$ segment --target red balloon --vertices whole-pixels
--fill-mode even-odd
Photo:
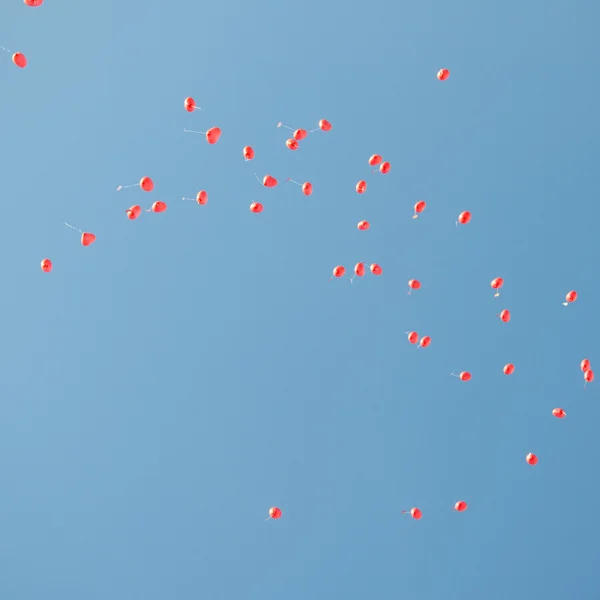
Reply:
[[[365,272],[365,267],[364,263],[360,262],[355,265],[354,270],[355,275],[360,277],[364,276]]]
[[[24,3],[28,6],[34,7],[41,6],[43,2],[43,0],[24,0]]]
[[[591,383],[594,379],[594,372],[590,369],[588,369],[584,374],[584,379],[586,383]]]
[[[458,223],[463,224],[468,224],[471,220],[471,214],[469,211],[465,211],[461,213],[460,214],[458,218]]]
[[[373,274],[378,276],[382,274],[382,269],[378,264],[374,263],[370,265],[370,269]]]
[[[243,148],[243,155],[246,161],[252,160],[254,158],[255,154],[253,148],[249,146],[247,146]]]
[[[572,303],[572,302],[576,301],[576,300],[578,296],[577,292],[574,290],[572,290],[567,293],[565,298],[568,303]]]
[[[557,408],[553,409],[552,414],[557,418],[563,419],[566,415],[566,412],[561,408]]]
[[[261,213],[263,210],[263,206],[261,203],[255,202],[250,205],[250,211],[254,213]]]
[[[379,165],[382,161],[382,157],[378,154],[374,154],[370,157],[369,161],[369,165],[374,166],[375,166]]]
[[[504,282],[503,278],[499,277],[494,279],[493,279],[490,285],[491,285],[492,289],[496,290],[501,288],[502,287]]]
[[[458,501],[457,503],[456,501],[455,507],[454,507],[457,512],[464,512],[467,508],[468,507],[466,502],[462,501]]]
[[[414,206],[414,210],[416,214],[423,212],[426,207],[426,202],[422,200],[419,200]]]
[[[277,507],[273,507],[269,509],[269,514],[270,518],[275,519],[279,519],[282,515],[282,511]]]
[[[421,283],[417,280],[412,279],[408,281],[409,288],[412,290],[412,289],[417,290],[421,288]]]
[[[587,371],[591,368],[591,364],[589,360],[587,359],[583,359],[581,362],[580,366],[581,370],[585,373]]]
[[[193,112],[195,110],[196,106],[195,100],[191,97],[187,97],[184,101],[184,106],[185,110],[189,112]]]
[[[505,323],[507,323],[510,321],[511,317],[510,311],[506,309],[503,309],[499,316],[501,320]]]
[[[150,192],[154,189],[154,185],[152,179],[146,176],[141,178],[140,182],[140,186],[142,190],[146,192]]]
[[[461,372],[459,375],[460,380],[465,382],[470,380],[472,377],[470,373],[468,372]]]
[[[362,180],[356,184],[356,189],[357,193],[361,194],[365,192],[367,188],[367,184],[366,181]]]
[[[504,366],[503,371],[505,375],[510,375],[514,373],[515,368],[514,364],[510,363]]]
[[[298,149],[299,148],[299,144],[298,143],[294,138],[291,138],[286,141],[286,145],[290,150],[294,151]]]
[[[531,453],[529,453],[526,457],[526,459],[527,463],[533,466],[537,465],[539,461],[537,456],[535,454]]]
[[[25,56],[21,53],[18,52],[13,54],[12,59],[13,63],[18,67],[21,68],[25,68],[27,65],[27,60]]]
[[[333,270],[333,276],[337,278],[338,278],[342,277],[345,273],[345,267],[341,266],[335,266]]]
[[[155,202],[154,202],[151,208],[151,211],[157,213],[161,213],[167,210],[167,204],[161,201],[157,201]]]
[[[422,517],[422,511],[418,508],[415,507],[411,509],[410,513],[413,518],[417,520],[421,519]]]
[[[312,194],[313,188],[312,184],[309,182],[305,182],[302,186],[302,191],[304,195],[309,196]]]
[[[391,164],[388,162],[383,162],[380,166],[380,171],[382,174],[386,174],[390,172],[391,168]]]
[[[196,195],[196,200],[199,205],[206,205],[208,201],[208,195],[206,191],[202,190]]]
[[[216,144],[218,141],[222,133],[220,128],[218,127],[211,127],[206,133],[206,138],[208,143],[211,144]]]
[[[420,341],[419,346],[424,348],[428,347],[431,343],[431,338],[428,336],[424,336]]]
[[[298,141],[300,141],[306,138],[307,136],[307,131],[303,129],[298,129],[294,131],[293,138]]]
[[[262,181],[262,182],[265,187],[272,188],[276,186],[277,186],[277,180],[273,177],[269,175],[265,175]]]
[[[140,206],[136,205],[134,205],[129,208],[126,212],[127,215],[130,220],[133,220],[140,216],[142,210]]]
[[[447,80],[449,77],[450,73],[448,69],[442,69],[438,71],[437,76],[438,80],[443,81]]]
[[[363,220],[357,224],[357,228],[362,231],[365,231],[369,229],[370,227],[369,221]]]
[[[414,331],[412,331],[408,333],[408,341],[412,344],[416,344],[418,341],[418,333]]]
[[[51,272],[53,267],[52,263],[50,259],[44,258],[41,262],[41,270],[46,273],[47,273]]]
[[[329,131],[333,128],[332,127],[331,123],[324,119],[319,120],[319,128],[323,131]]]
[[[92,244],[96,241],[96,236],[92,233],[87,232],[83,232],[81,238],[81,244],[86,247],[91,245]]]

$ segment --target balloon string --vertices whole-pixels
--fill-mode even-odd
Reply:
[[[78,229],[67,223],[65,223],[66,226],[74,230],[80,232],[78,233],[82,233],[82,230]]]
[[[263,185],[263,183],[260,179],[256,173],[255,172],[255,176],[258,182],[262,185]]]
[[[130,184],[132,185],[123,186],[119,186],[117,189],[117,191],[120,191],[121,189],[125,189],[137,186],[138,184]]]
[[[192,130],[188,130],[184,128],[184,132],[189,132],[199,134],[205,135],[205,132],[196,131]]]
[[[292,178],[288,178],[287,181],[294,183],[298,185],[302,185],[300,183],[296,181],[291,179]]]
[[[6,48],[2,46],[0,46],[0,50],[1,49],[9,53],[11,52]]]
[[[317,128],[312,130],[307,131],[307,133],[310,133],[318,131],[321,128]]]
[[[280,122],[277,126],[279,128],[283,127],[290,130],[294,131],[294,129],[288,126],[287,126]]]

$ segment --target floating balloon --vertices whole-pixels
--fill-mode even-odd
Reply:
[[[140,206],[136,205],[134,205],[129,208],[126,212],[127,216],[130,220],[134,220],[140,216],[142,210]]]
[[[567,300],[562,304],[565,306],[569,305],[568,304],[576,301],[578,296],[577,292],[574,290],[567,292],[565,299]]]
[[[463,512],[468,509],[467,508],[468,506],[466,502],[462,501],[459,501],[455,503],[454,510],[458,512]]]
[[[594,373],[591,369],[587,369],[589,370],[585,371],[584,376],[585,383],[584,387],[588,384],[586,383],[591,383],[594,379]]]
[[[406,514],[411,516],[413,519],[418,520],[422,518],[422,511],[418,508],[414,507],[409,511],[402,510],[402,514]]]
[[[191,97],[187,97],[184,101],[184,107],[186,111],[191,113],[195,110],[201,110],[200,108],[196,106],[195,100]]]
[[[306,130],[302,129],[296,129],[293,134],[293,138],[298,141],[300,141],[306,138],[308,133]]]
[[[468,224],[471,220],[471,213],[468,211],[463,211],[465,212],[461,212],[458,218],[457,225],[458,223],[463,224]]]
[[[299,148],[299,144],[298,143],[294,138],[291,138],[286,141],[286,145],[290,150],[294,151],[298,149]]]
[[[425,348],[429,346],[431,343],[431,339],[429,336],[425,336],[420,340],[419,345],[419,347]]]
[[[384,162],[380,165],[379,169],[382,174],[386,174],[390,172],[391,168],[391,164],[388,162]]]
[[[365,231],[369,229],[370,227],[370,223],[364,219],[357,224],[357,228],[361,231]]]
[[[278,183],[276,179],[273,177],[269,175],[265,175],[261,182],[261,180],[260,180],[256,174],[255,175],[257,179],[263,186],[268,188],[272,188],[276,187]]]
[[[591,368],[591,364],[589,360],[587,359],[583,359],[581,362],[580,366],[581,370],[585,373],[587,371]]]
[[[194,201],[198,203],[200,205],[206,205],[208,201],[208,195],[206,191],[205,190],[201,190],[201,191],[197,193],[196,198],[192,198],[182,197],[182,200],[187,201]]]
[[[418,215],[425,210],[426,206],[426,202],[422,200],[419,200],[414,206],[414,212],[413,219],[419,218],[418,217]]]
[[[408,341],[412,344],[416,344],[418,342],[419,336],[418,338],[418,333],[414,331],[410,331],[412,332],[407,332],[408,337]]]
[[[503,371],[505,375],[510,375],[514,373],[515,368],[514,364],[510,363],[504,366]]]
[[[152,204],[151,208],[146,211],[148,212],[161,213],[166,211],[167,209],[167,204],[161,201],[157,201]]]
[[[116,191],[120,191],[120,190],[138,186],[145,192],[150,192],[154,189],[154,185],[152,179],[146,176],[141,178],[139,184],[132,184],[125,186],[119,185]]]
[[[355,276],[361,277],[364,276],[365,272],[365,264],[361,262],[360,262],[355,265],[354,270],[354,274],[350,280],[351,284]]]
[[[357,193],[361,194],[365,192],[367,188],[367,184],[366,181],[362,180],[356,184],[356,189]]]
[[[537,465],[539,461],[537,456],[533,453],[529,453],[526,457],[526,460],[528,464],[533,466]]]
[[[331,130],[332,126],[330,122],[322,118],[319,122],[319,127],[322,131],[326,131],[327,132]]]
[[[21,68],[25,68],[27,65],[27,59],[22,53],[18,52],[13,54],[12,59],[13,63],[18,67]]]
[[[510,311],[506,309],[503,309],[499,315],[498,315],[502,322],[507,323],[510,321],[511,317]]]
[[[86,232],[82,232],[81,240],[81,244],[85,247],[89,246],[95,242],[96,240],[96,236],[92,233]]]
[[[374,263],[370,265],[370,269],[372,273],[373,274],[377,276],[381,275],[383,271],[382,270],[382,269],[378,264]]]
[[[41,262],[41,270],[46,273],[47,273],[51,272],[53,267],[52,263],[50,259],[44,258]]]
[[[490,284],[492,289],[496,290],[496,294],[494,294],[494,297],[498,297],[500,295],[498,290],[502,287],[504,282],[503,278],[499,277],[498,277],[494,279],[493,279]]]
[[[300,141],[306,138],[308,133],[306,130],[302,129],[295,129],[286,125],[285,125],[281,122],[279,122],[277,126],[279,128],[283,127],[291,131],[293,131],[293,139],[299,141]],[[317,130],[312,130],[315,131]]]
[[[338,278],[342,277],[345,273],[345,267],[341,266],[335,266],[333,270],[333,274],[330,280],[334,278],[334,277]]]
[[[462,381],[466,382],[471,380],[472,377],[470,373],[468,372],[460,372],[458,376],[451,374],[452,375],[457,377]]]
[[[298,182],[289,178],[288,177],[287,181],[291,182],[301,187],[302,191],[304,195],[309,196],[313,193],[313,188],[312,183],[308,182],[303,182],[305,183],[301,184]]]
[[[561,419],[565,417],[566,416],[566,412],[561,408],[554,408],[552,412],[553,416],[554,416]]]
[[[41,6],[43,2],[43,0],[24,0],[24,2],[27,6],[34,7]]]
[[[243,155],[246,161],[249,161],[253,159],[255,155],[253,148],[249,146],[245,146],[243,149]]]
[[[219,127],[213,127],[205,132],[184,129],[184,132],[205,135],[207,142],[212,145],[216,144],[219,140],[221,136],[222,132]]]
[[[421,282],[417,280],[412,279],[408,281],[409,290],[407,295],[411,295],[413,289],[414,290],[419,290],[421,287]]]
[[[279,519],[282,515],[282,511],[277,507],[273,507],[269,509],[269,516],[267,520],[272,519]]]
[[[440,69],[437,74],[437,76],[438,80],[443,81],[447,80],[449,77],[450,73],[448,69]]]
[[[369,161],[369,165],[372,166],[377,166],[382,162],[382,158],[379,154],[374,154],[370,157]]]
[[[262,204],[257,202],[253,202],[250,206],[250,211],[254,213],[261,213],[263,210],[263,206]]]
[[[82,234],[81,237],[81,244],[86,247],[91,245],[96,241],[96,237],[93,233],[85,232],[72,226],[67,223],[65,223],[66,226]]]

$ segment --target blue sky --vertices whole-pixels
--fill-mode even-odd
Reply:
[[[597,28],[600,6],[591,1],[475,2],[285,3],[47,0],[37,9],[12,0],[0,9],[0,45],[27,55],[29,65],[20,71],[6,53],[0,62],[2,246],[3,264],[0,430],[0,597],[15,600],[149,600],[169,598],[476,600],[598,598],[598,382],[583,390],[581,358],[599,365],[597,312],[597,160],[599,149]],[[278,121],[310,130],[323,117],[333,124],[332,132],[312,134],[290,153]],[[360,261],[379,263],[384,275],[329,281],[332,267]],[[167,201],[168,211],[128,221],[124,211],[134,203],[148,209],[155,200]],[[224,131],[215,147],[182,130],[213,127]],[[389,175],[371,174],[367,160],[375,151],[393,164]],[[409,329],[433,337],[430,348],[417,350],[405,340]],[[64,222],[97,234],[97,243],[85,249]],[[274,175],[281,184],[271,191],[258,185],[253,173]],[[156,190],[114,189],[152,176]],[[206,207],[179,200],[202,189],[210,194]],[[469,226],[455,227],[456,216],[465,209],[474,215]],[[203,112],[185,113],[184,97],[193,95]],[[422,218],[412,220],[412,206],[422,198],[428,203]],[[579,292],[577,303],[565,309],[560,303],[571,288]],[[400,514],[415,505],[424,512],[419,523]],[[497,299],[488,283],[500,275],[506,282]],[[287,177],[315,186],[308,199]],[[264,522],[271,505],[283,510],[281,520]],[[467,384],[447,375],[464,369],[474,376]],[[412,297],[405,294],[411,277],[424,284]],[[55,263],[51,275],[38,268],[44,256]],[[243,146],[255,148],[255,161],[243,162]],[[458,499],[470,504],[463,515],[451,510]],[[503,325],[495,314],[509,308],[512,321]],[[253,200],[266,206],[259,216],[247,210]],[[541,458],[534,469],[524,462],[529,451]],[[360,178],[370,185],[363,196],[353,190]],[[452,70],[448,82],[434,76],[443,66]],[[517,365],[511,378],[501,372],[508,361]],[[567,410],[566,420],[552,417],[555,406]],[[371,221],[369,232],[356,230],[361,218]]]

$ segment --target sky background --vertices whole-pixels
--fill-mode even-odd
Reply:
[[[47,0],[37,9],[6,0],[0,10],[0,44],[29,58],[26,70],[15,68],[6,52],[0,61],[1,252],[3,259],[0,430],[0,598],[8,600],[320,599],[493,600],[596,600],[600,595],[598,381],[584,389],[579,363],[585,356],[599,366],[598,284],[598,25],[600,5],[592,0],[349,2],[172,2],[164,0]],[[314,132],[292,153],[277,122],[311,130],[324,117],[333,124],[332,132]],[[336,264],[350,271],[358,260],[382,265],[383,276],[328,280]],[[169,210],[128,221],[126,208],[165,200]],[[389,175],[371,174],[367,160],[374,151],[393,164]],[[223,136],[214,147],[182,129],[204,130],[220,126]],[[409,329],[432,337],[431,347],[419,350],[405,339]],[[155,191],[115,190],[148,175],[155,181]],[[87,249],[64,221],[98,236]],[[210,194],[207,206],[181,201],[202,189]],[[276,189],[261,188],[253,173],[277,177]],[[203,112],[186,113],[184,97],[193,96]],[[500,298],[493,298],[490,280],[505,278]],[[420,522],[400,514],[415,505],[424,513]],[[571,288],[580,296],[568,309],[560,305]],[[287,177],[315,186],[309,198]],[[473,212],[469,226],[454,226],[463,210]],[[270,506],[281,507],[283,518],[265,522]],[[427,211],[413,221],[413,205],[423,198]],[[464,370],[474,375],[468,384],[447,375]],[[422,281],[422,290],[406,295],[410,278]],[[243,146],[255,148],[255,161],[243,162]],[[45,256],[55,263],[51,275],[39,270]],[[494,316],[505,307],[513,314],[507,325]],[[247,210],[253,200],[265,204],[262,215]],[[529,451],[540,456],[536,468],[524,462]],[[354,192],[359,179],[369,181],[365,195]],[[439,68],[451,69],[449,81],[436,80]],[[452,510],[459,499],[470,505],[462,515]],[[508,361],[517,365],[511,378],[501,371]],[[361,218],[372,222],[369,232],[356,230]],[[555,406],[567,410],[566,420],[552,417]]]

